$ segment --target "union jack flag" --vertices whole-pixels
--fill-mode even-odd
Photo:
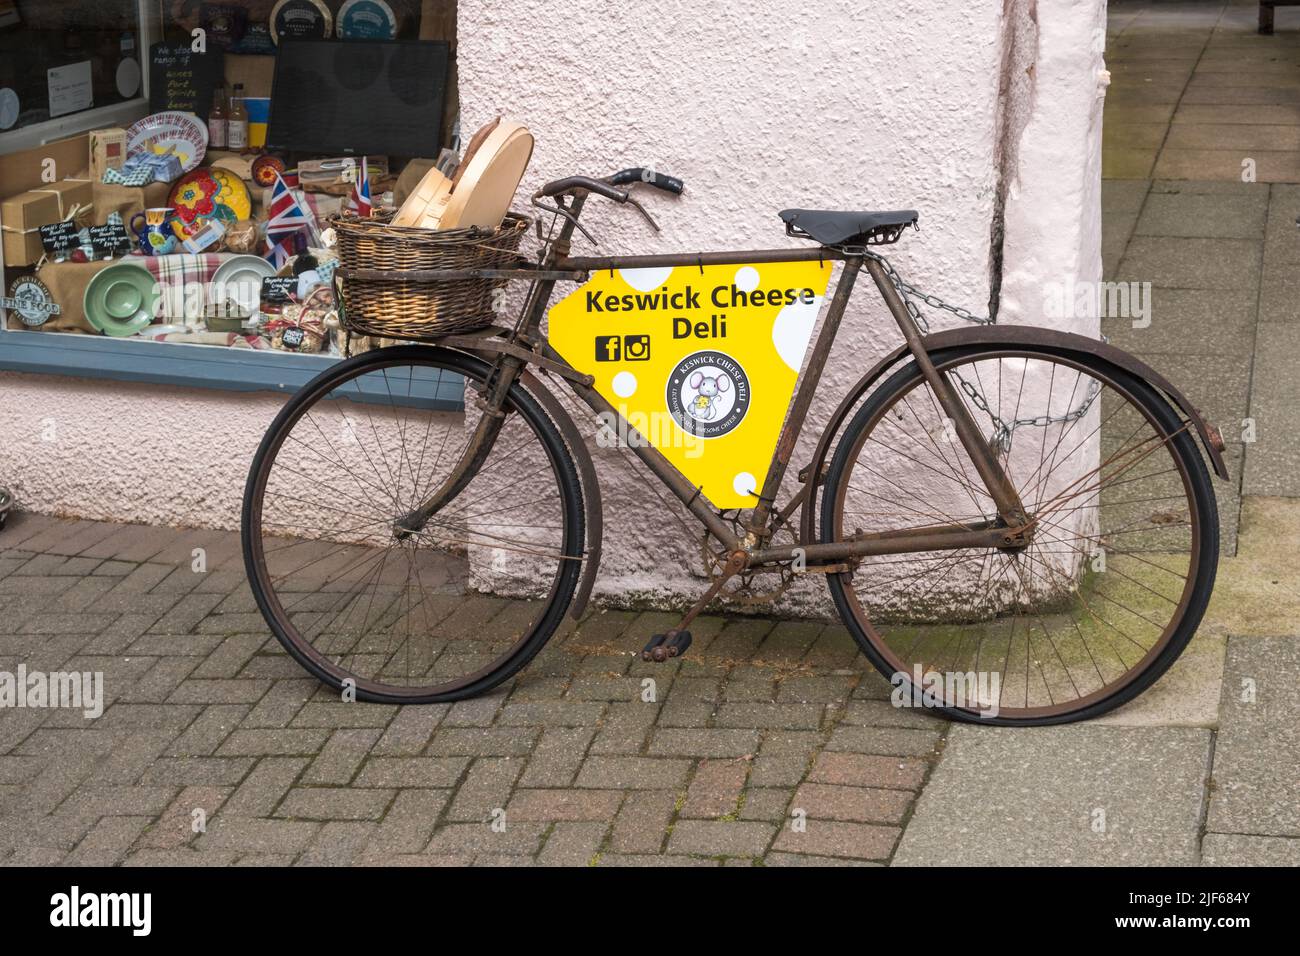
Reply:
[[[367,159],[363,156],[353,184],[351,203],[359,217],[367,218],[371,216],[373,208],[372,204]]]
[[[284,265],[293,253],[295,236],[300,232],[310,230],[311,220],[284,178],[277,173],[269,205],[266,232],[268,251],[266,258],[278,269]]]

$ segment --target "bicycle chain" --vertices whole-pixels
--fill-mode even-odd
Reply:
[[[994,429],[990,440],[1005,453],[1009,452],[1013,433],[1018,427],[1047,427],[1053,424],[1065,424],[1083,418],[1100,392],[1101,383],[1093,377],[1087,394],[1079,406],[1063,415],[1053,416],[1044,414],[1030,418],[1013,419],[1009,424],[989,407],[981,392],[955,370],[950,373],[957,378],[963,390],[977,407],[989,417]],[[913,298],[919,299],[928,306],[948,312],[969,323],[980,325],[992,325],[997,323],[992,317],[977,315],[965,308],[951,304],[933,295],[924,292],[904,281],[892,264],[882,255],[867,250],[866,255],[880,263],[887,277],[898,292],[912,320],[924,334],[929,334],[930,327]]]

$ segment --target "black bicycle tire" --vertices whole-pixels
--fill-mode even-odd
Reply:
[[[367,373],[367,367],[435,357],[449,368],[481,382],[491,373],[491,366],[472,355],[434,346],[410,345],[374,349],[335,364],[306,383],[279,412],[263,436],[246,480],[241,513],[241,542],[248,581],[261,614],[280,644],[296,661],[321,682],[340,691],[345,679],[327,669],[299,645],[311,643],[289,634],[272,610],[266,591],[266,583],[258,565],[252,525],[260,509],[253,505],[261,473],[268,466],[268,458],[282,443],[281,431],[287,432],[305,409],[343,382]],[[532,632],[500,666],[473,683],[452,691],[421,694],[396,694],[368,689],[365,682],[357,680],[356,699],[380,703],[420,704],[450,702],[478,696],[513,676],[530,662],[554,634],[572,600],[582,570],[585,525],[581,483],[573,458],[559,431],[538,402],[516,380],[508,398],[540,438],[556,473],[566,513],[562,548],[573,560],[564,561],[559,584],[544,615],[540,615]]]
[[[1044,717],[979,716],[951,706],[930,708],[956,721],[996,726],[1045,726],[1088,720],[1128,703],[1154,684],[1178,658],[1200,625],[1216,579],[1220,537],[1217,505],[1209,474],[1191,429],[1181,431],[1170,444],[1183,461],[1190,475],[1194,501],[1202,520],[1197,579],[1185,611],[1166,647],[1142,672],[1112,694],[1080,710]],[[995,356],[1001,351],[1068,359],[1124,385],[1133,400],[1143,402],[1162,428],[1172,433],[1182,427],[1182,420],[1161,393],[1145,381],[1099,357],[1070,349],[1009,343],[957,346],[930,354],[935,366],[975,355]],[[856,411],[839,440],[826,477],[819,524],[819,540],[831,544],[839,486],[848,465],[849,450],[855,446],[858,433],[899,395],[915,384],[922,373],[914,360],[894,372]],[[839,616],[861,650],[878,672],[889,679],[894,671],[861,627],[848,602],[844,586],[851,573],[827,574],[827,583]]]

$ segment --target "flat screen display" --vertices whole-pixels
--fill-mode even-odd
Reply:
[[[442,145],[442,119],[449,64],[449,43],[438,41],[285,40],[279,45],[274,75],[266,146],[272,149],[333,155],[378,154],[412,157],[437,157]]]

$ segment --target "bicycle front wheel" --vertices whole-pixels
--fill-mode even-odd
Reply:
[[[1218,518],[1209,476],[1195,443],[1195,430],[1151,386],[1096,356],[1045,347],[969,346],[941,351],[931,358],[991,441],[1034,526],[1028,545],[872,556],[827,579],[838,611],[869,660],[894,683],[896,703],[934,707],[957,719],[999,724],[1052,724],[1093,717],[1126,702],[1151,685],[1175,660],[1199,624],[1213,585],[1218,555]],[[911,362],[877,388],[847,426],[828,473],[821,518],[822,541],[845,541],[856,534],[929,526],[972,528],[998,522],[998,512],[933,391]]]
[[[334,366],[305,385],[279,413],[261,443],[246,484],[242,525],[245,564],[253,594],[272,631],[293,657],[317,678],[336,688],[354,688],[358,699],[402,703],[449,701],[479,694],[513,675],[537,653],[561,622],[579,578],[584,536],[581,490],[572,458],[555,425],[520,383],[512,386],[492,449],[465,481],[451,483],[481,416],[474,403],[492,370],[479,359],[445,349],[401,345],[377,349]],[[416,533],[409,533],[410,513],[442,492],[447,499]]]

